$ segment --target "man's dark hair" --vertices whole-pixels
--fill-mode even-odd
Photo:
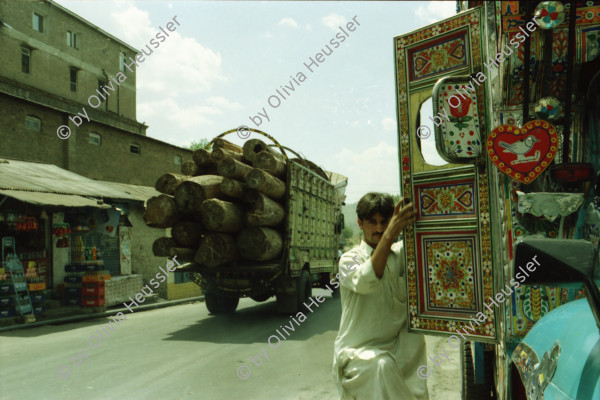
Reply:
[[[388,194],[382,193],[371,192],[364,195],[359,201],[356,209],[358,217],[361,221],[365,219],[370,218],[375,214],[379,212],[383,218],[390,218],[393,216],[394,208],[394,204],[392,196]]]

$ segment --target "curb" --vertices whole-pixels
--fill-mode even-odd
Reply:
[[[100,318],[113,315],[119,312],[127,311],[129,310],[125,307],[118,309],[113,309],[98,313],[72,316],[53,319],[25,324],[16,325],[0,328],[0,332],[37,327],[45,325],[66,323],[69,322],[77,322],[91,319]],[[204,295],[183,299],[167,301],[145,305],[136,306],[136,312],[161,308],[193,302],[204,301]]]

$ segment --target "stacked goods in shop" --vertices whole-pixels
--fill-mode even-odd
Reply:
[[[171,237],[161,237],[154,242],[153,251],[155,256],[174,257],[184,261],[192,261],[203,266],[212,267],[227,264],[270,261],[280,257],[283,249],[286,187],[286,162],[282,155],[258,139],[248,139],[242,148],[223,139],[216,139],[211,150],[198,149],[193,153],[193,160],[182,163],[182,174],[168,173],[158,179],[154,188],[164,194],[148,199],[144,220],[148,226],[164,229],[171,228]],[[313,163],[305,160],[295,160],[313,170],[326,179],[327,175]]]

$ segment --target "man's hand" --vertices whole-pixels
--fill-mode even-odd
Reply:
[[[387,233],[388,238],[392,240],[396,238],[405,227],[412,223],[416,222],[416,216],[412,202],[404,205],[404,198],[401,198],[395,206],[393,215],[390,221],[386,230],[383,235],[385,237]]]
[[[371,256],[371,260],[375,273],[378,278],[382,277],[392,245],[395,239],[405,227],[416,221],[416,215],[413,207],[413,203],[404,204],[404,198],[401,198],[396,205],[394,209],[394,213],[380,241]]]

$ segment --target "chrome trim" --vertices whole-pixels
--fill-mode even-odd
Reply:
[[[541,361],[540,361],[534,350],[522,341],[515,349],[511,357],[511,361],[517,369],[525,389],[528,400],[543,400],[545,389],[552,379],[557,367],[560,350],[560,346],[557,340],[550,351],[546,351]]]

